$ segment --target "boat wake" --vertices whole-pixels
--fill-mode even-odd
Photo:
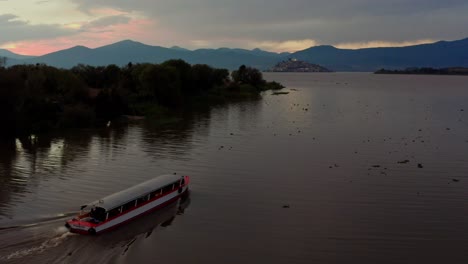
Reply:
[[[106,263],[114,263],[125,256],[135,245],[153,235],[159,226],[165,226],[172,223],[175,217],[183,213],[184,209],[190,204],[190,198],[179,200],[159,211],[156,211],[120,227],[116,230],[96,236],[85,236],[69,232],[64,225],[65,221],[77,213],[69,213],[43,218],[39,221],[25,221],[21,224],[0,226],[0,263]]]
[[[66,213],[42,218],[35,221],[28,220],[20,221],[16,221],[20,224],[12,225],[5,224],[7,225],[0,226],[0,263],[19,261],[25,257],[42,253],[47,250],[59,246],[71,236],[75,236],[75,234],[70,233],[62,224],[64,220],[74,213]]]
[[[14,224],[8,222],[4,222],[4,223],[0,225],[0,232],[4,230],[12,229],[16,229],[32,227],[47,224],[45,223],[55,222],[59,220],[63,220],[71,216],[73,216],[77,214],[77,212],[70,212],[66,213],[62,213],[50,216],[47,216],[36,219],[30,220],[32,219],[25,220],[17,219]]]
[[[66,232],[62,234],[44,241],[39,246],[35,246],[28,248],[18,250],[4,257],[0,257],[0,261],[6,260],[7,261],[9,260],[22,258],[29,255],[34,254],[38,254],[43,252],[47,250],[47,249],[54,248],[58,246],[65,241],[68,237],[72,236],[76,236],[75,235],[67,231],[65,227],[62,229]]]

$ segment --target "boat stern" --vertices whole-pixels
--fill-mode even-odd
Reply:
[[[96,226],[98,225],[89,222],[77,219],[70,219],[72,220],[68,220],[65,224],[65,226],[70,232],[74,233],[85,234],[89,234],[93,235],[96,234]]]

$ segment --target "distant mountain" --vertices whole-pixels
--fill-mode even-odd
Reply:
[[[447,42],[449,41],[442,41],[430,44],[417,45],[413,46],[388,48],[370,48],[353,50],[339,49],[332,46],[318,46],[294,53],[291,55],[298,59],[316,63],[337,71],[375,71],[382,68],[389,69],[401,69],[409,67],[425,67],[442,68],[459,66],[462,67],[468,67],[468,38],[462,40]]]
[[[29,56],[17,54],[5,49],[0,49],[0,57],[5,57],[9,59],[19,60],[24,59],[32,58],[35,56]]]
[[[182,59],[193,64],[206,64],[218,67],[232,69],[236,69],[243,64],[261,69],[266,69],[275,63],[281,55],[275,53],[258,50],[231,49],[227,48],[211,49],[200,49],[192,51],[178,47],[167,48],[158,46],[152,46],[129,40],[119,42],[94,49],[78,46],[68,49],[55,52],[31,59],[22,60],[22,63],[32,64],[41,63],[64,68],[70,68],[80,63],[97,66],[102,65],[115,64],[120,66],[125,65],[130,62],[135,63],[160,63],[170,59]]]
[[[14,64],[28,64],[43,63],[58,67],[69,68],[81,63],[97,66],[102,65],[115,64],[120,66],[125,65],[129,62],[136,63],[148,62],[153,63],[160,63],[169,59],[182,59],[192,64],[206,64],[216,67],[236,69],[242,64],[264,70],[270,69],[279,61],[293,58],[313,64],[319,64],[333,71],[375,71],[382,68],[389,69],[402,69],[410,67],[431,67],[436,68],[459,67],[468,67],[468,39],[453,41],[441,41],[436,43],[394,48],[372,48],[352,50],[346,49],[339,49],[332,46],[317,46],[293,53],[277,53],[260,50],[233,49],[227,48],[190,50],[175,46],[171,48],[152,46],[130,40],[126,40],[109,45],[93,49],[79,46],[33,58],[6,56],[11,58],[9,65]]]

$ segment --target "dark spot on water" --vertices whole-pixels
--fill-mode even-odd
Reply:
[[[290,208],[290,205],[286,205],[288,204],[284,205],[281,207],[285,209]]]
[[[380,168],[382,166],[378,165],[374,165],[371,167],[376,168]]]
[[[147,233],[145,237],[146,238],[150,237],[153,232],[154,229],[153,229],[148,232]]]
[[[125,249],[122,254],[123,255],[128,251],[130,247],[137,239],[138,238],[134,238],[132,241],[127,244]]]
[[[417,166],[419,168],[423,168],[423,165],[419,163]]]
[[[399,164],[406,164],[410,162],[409,160],[405,160],[401,161],[398,161]]]
[[[452,179],[453,182],[459,182],[461,180],[457,179]]]

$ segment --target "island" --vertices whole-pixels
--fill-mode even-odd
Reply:
[[[421,68],[413,67],[414,68],[409,68],[402,70],[393,70],[381,69],[375,72],[375,74],[409,74],[430,75],[468,75],[468,68],[460,67],[439,68],[441,69],[434,68],[430,68],[426,67]]]
[[[288,60],[280,62],[270,69],[269,72],[332,72],[332,71],[322,66],[316,64],[312,64],[307,62],[298,60],[294,58],[289,58]]]

